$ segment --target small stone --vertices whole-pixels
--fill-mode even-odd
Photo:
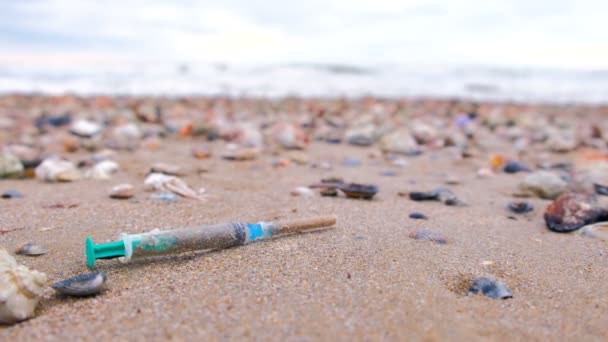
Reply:
[[[333,188],[329,187],[331,188],[321,188],[320,191],[321,196],[328,197],[334,197],[338,195],[338,193],[337,188]]]
[[[7,152],[0,152],[0,179],[22,177],[24,170],[24,166],[18,158],[12,154]]]
[[[508,205],[508,209],[515,213],[520,214],[524,214],[530,212],[534,210],[534,208],[530,203],[526,202],[510,202]]]
[[[457,185],[461,184],[461,183],[460,179],[455,176],[447,176],[445,179],[445,184],[450,185]]]
[[[43,161],[35,170],[36,178],[43,181],[50,182],[69,182],[77,180],[81,178],[80,172],[78,171],[73,163],[69,161],[56,158],[50,158]]]
[[[574,231],[586,225],[608,220],[608,211],[598,206],[595,197],[581,194],[570,193],[566,193],[557,198],[555,201],[548,206],[544,214],[545,223],[550,230],[561,233]]]
[[[3,192],[1,196],[4,199],[8,199],[21,198],[23,197],[22,193],[16,190],[6,190],[8,191]]]
[[[380,141],[380,146],[381,150],[385,153],[391,153],[404,155],[409,156],[417,155],[422,151],[415,140],[407,129],[399,129],[384,136]]]
[[[210,158],[212,154],[210,149],[204,146],[194,146],[192,149],[192,154],[194,158],[201,160],[205,159]]]
[[[397,173],[395,171],[391,170],[384,170],[386,171],[382,171],[381,174],[383,176],[389,177],[393,177],[397,176]]]
[[[410,234],[410,238],[412,238],[417,240],[421,240],[430,241],[436,244],[447,244],[447,240],[444,236],[439,233],[428,230],[420,230]]]
[[[238,148],[240,149],[230,149],[222,154],[222,158],[227,160],[238,161],[246,161],[253,160],[257,159],[260,153],[259,149],[252,148],[248,148],[244,149]]]
[[[413,219],[428,220],[428,218],[425,214],[418,212],[413,212],[409,214],[409,218]]]
[[[175,194],[171,192],[161,192],[157,193],[154,193],[150,195],[150,199],[157,200],[169,203],[177,201],[179,197]]]
[[[346,143],[357,146],[370,146],[375,143],[376,139],[375,130],[376,132],[376,127],[372,124],[368,124],[354,127],[346,131],[345,136]]]
[[[292,196],[312,197],[315,195],[314,191],[311,189],[307,187],[300,186],[295,188],[290,192]]]
[[[493,299],[505,299],[512,298],[513,295],[509,288],[503,282],[495,280],[490,278],[485,277],[481,277],[474,280],[471,286],[468,291],[467,296],[473,296],[481,292],[484,295]]]
[[[608,196],[608,186],[603,185],[595,183],[594,185],[594,189],[596,194],[604,196]]]
[[[74,122],[70,128],[70,133],[80,137],[84,137],[89,138],[94,136],[101,132],[102,126],[95,122],[81,119]]]
[[[568,183],[562,179],[559,175],[549,171],[540,170],[529,174],[525,178],[519,185],[519,190],[521,194],[528,195],[530,194],[535,195],[543,199],[554,199],[564,192],[568,190]]]
[[[529,172],[530,170],[527,166],[519,162],[515,161],[508,161],[503,167],[503,171],[510,174],[522,172]]]
[[[89,178],[99,180],[106,180],[111,178],[112,174],[116,173],[119,169],[119,165],[115,162],[110,160],[102,160],[94,165],[93,168],[86,173],[86,177]]]
[[[343,184],[339,185],[338,189],[342,191],[347,197],[351,198],[371,200],[377,193],[379,189],[376,185],[366,184],[349,183],[347,184]]]
[[[135,194],[135,188],[130,184],[121,184],[112,188],[109,195],[111,198],[120,199],[128,199],[134,196]]]
[[[488,178],[493,176],[496,174],[489,168],[480,168],[477,172],[477,176],[480,178]]]

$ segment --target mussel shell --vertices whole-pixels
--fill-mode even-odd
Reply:
[[[427,220],[428,218],[425,214],[418,212],[413,212],[409,214],[409,218],[414,219],[420,219]]]
[[[508,205],[508,209],[514,213],[521,214],[527,213],[533,211],[534,209],[533,205],[527,202],[523,201],[521,202],[510,202]]]
[[[429,192],[420,192],[416,191],[414,192],[410,192],[409,194],[409,198],[414,201],[435,201],[439,200],[439,194],[433,191]]]
[[[349,198],[372,199],[378,191],[378,187],[374,185],[351,183],[346,184],[342,184],[339,189]]]
[[[428,230],[419,230],[410,234],[410,237],[417,240],[423,240],[430,241],[437,244],[447,244],[447,240],[444,236],[439,233]]]
[[[552,203],[548,206],[544,214],[544,217],[547,227],[554,232],[570,232],[578,229],[586,225],[601,221],[608,221],[608,211],[597,206],[595,197],[581,194],[568,193],[560,196]]]
[[[606,196],[608,196],[608,186],[603,185],[595,183],[594,186],[594,187],[596,194]]]
[[[531,170],[525,165],[519,162],[515,161],[508,161],[503,167],[503,171],[506,173],[511,173],[526,172]]]
[[[23,245],[16,250],[15,253],[20,255],[35,256],[43,255],[47,253],[48,253],[48,249],[46,247],[36,244],[30,242]]]
[[[83,274],[57,282],[50,286],[64,295],[77,296],[88,296],[98,294],[102,289],[107,279],[107,276],[105,272],[95,272]]]
[[[496,299],[503,299],[512,298],[513,295],[509,288],[503,282],[495,280],[485,277],[479,277],[474,280],[471,286],[468,291],[467,295],[470,296],[478,294],[480,292],[484,295],[491,298]]]

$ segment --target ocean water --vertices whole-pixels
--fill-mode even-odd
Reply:
[[[13,93],[18,92],[56,94],[66,93],[124,95],[159,95],[168,96],[191,95],[215,95],[276,97],[287,96],[318,97],[375,95],[385,97],[421,97],[457,98],[478,100],[553,103],[564,104],[573,103],[608,104],[608,70],[576,70],[505,68],[470,66],[430,66],[376,65],[364,66],[324,64],[229,65],[219,64],[134,63],[99,66],[0,66],[0,93]]]

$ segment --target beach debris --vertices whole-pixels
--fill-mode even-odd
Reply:
[[[514,213],[519,214],[524,214],[533,211],[534,209],[533,205],[527,202],[523,201],[518,201],[520,202],[511,202],[507,205],[508,209]]]
[[[205,159],[210,158],[212,154],[210,149],[204,146],[200,145],[197,145],[192,147],[192,156],[197,159],[201,160]]]
[[[168,164],[164,163],[154,163],[150,169],[149,173],[160,173],[168,175],[177,176],[182,176],[185,174],[184,173],[181,167],[177,165]]]
[[[292,196],[311,197],[313,197],[315,194],[313,190],[308,187],[300,186],[295,188],[290,192]]]
[[[102,126],[95,122],[83,119],[79,119],[72,124],[69,131],[73,134],[77,136],[86,138],[90,138],[96,135],[101,132]]]
[[[146,190],[155,190],[172,192],[183,197],[194,199],[202,199],[198,193],[187,185],[187,183],[181,179],[175,176],[172,176],[161,173],[150,173],[144,182]]]
[[[308,135],[301,129],[295,125],[288,123],[281,122],[283,123],[278,123],[271,127],[271,133],[273,141],[277,144],[286,149],[304,149],[311,141],[310,136]]]
[[[85,254],[87,258],[87,266],[92,269],[96,259],[108,259],[122,257],[125,262],[135,258],[136,259],[159,255],[176,254],[196,250],[218,250],[248,244],[256,241],[269,239],[278,235],[298,233],[314,229],[327,228],[336,224],[336,216],[324,216],[320,217],[270,222],[265,221],[256,223],[233,222],[163,231],[156,229],[146,233],[134,234],[122,233],[120,241],[95,245],[90,237],[86,238],[85,249]],[[132,248],[125,248],[125,245],[132,245]]]
[[[0,249],[0,323],[11,324],[33,317],[35,309],[43,293],[44,287],[47,281],[47,277],[44,273],[30,269],[22,265],[18,265],[15,259],[4,249]]]
[[[135,194],[135,190],[134,186],[130,184],[124,183],[125,184],[120,184],[116,186],[115,186],[111,189],[109,194],[110,198],[119,199],[127,199],[132,198]]]
[[[584,226],[578,230],[581,235],[602,240],[604,241],[608,241],[608,222],[600,222]]]
[[[452,191],[446,188],[440,187],[428,192],[413,191],[409,193],[409,199],[416,201],[439,201],[448,206],[461,206],[465,205]]]
[[[92,169],[88,170],[85,175],[88,178],[99,180],[106,180],[111,178],[112,174],[116,173],[119,169],[119,164],[113,161],[109,160],[103,160],[98,162],[94,165]]]
[[[469,289],[466,296],[473,296],[481,293],[484,295],[493,299],[505,299],[512,298],[513,294],[506,284],[500,281],[487,277],[479,277],[474,280]]]
[[[164,202],[170,203],[175,202],[178,200],[178,196],[172,192],[163,191],[161,192],[154,193],[150,195],[150,199],[157,200]]]
[[[19,255],[34,256],[39,256],[48,253],[48,249],[45,247],[41,245],[30,242],[24,244],[15,250],[15,253]]]
[[[23,196],[23,194],[17,190],[11,189],[12,190],[7,190],[3,192],[0,196],[1,198],[5,199],[9,199],[22,198]]]
[[[413,212],[409,214],[409,218],[414,219],[416,219],[427,220],[428,218],[425,214],[418,212]]]
[[[370,184],[346,183],[341,183],[337,188],[344,193],[347,197],[351,198],[371,200],[378,192],[378,188],[376,185]]]
[[[447,244],[447,239],[441,234],[433,231],[427,230],[419,230],[415,232],[414,232],[409,235],[410,238],[417,240],[429,241],[434,243],[437,244]]]
[[[21,177],[24,172],[24,166],[18,158],[14,155],[8,152],[0,152],[0,179]]]
[[[608,211],[598,206],[595,196],[572,193],[567,193],[560,196],[552,203],[548,206],[544,214],[544,219],[547,226],[551,231],[562,233],[574,231],[586,225],[608,220]]]
[[[541,170],[529,173],[519,185],[517,194],[527,196],[534,195],[544,199],[554,199],[568,190],[568,183],[557,174],[550,171]]]
[[[517,161],[508,161],[502,166],[503,172],[511,174],[515,173],[524,172],[528,172],[530,171],[529,167],[522,163]]]
[[[54,157],[46,159],[35,169],[35,174],[37,179],[48,182],[71,182],[80,179],[81,175],[74,164],[72,162]]]
[[[51,285],[51,287],[60,293],[65,295],[78,297],[95,295],[101,292],[107,279],[107,276],[105,272],[101,271],[102,272],[96,272],[81,274],[77,276],[57,282]]]
[[[593,183],[594,189],[596,194],[604,196],[608,196],[608,186],[595,183],[594,185]]]

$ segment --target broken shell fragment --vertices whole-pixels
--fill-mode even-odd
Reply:
[[[447,240],[442,234],[428,230],[421,230],[414,232],[409,235],[410,237],[417,240],[421,240],[430,241],[437,244],[447,244]]]
[[[92,273],[83,274],[57,282],[51,285],[52,288],[64,295],[77,296],[88,296],[100,293],[107,279],[106,272],[94,272]]]
[[[467,296],[472,296],[477,294],[481,292],[484,295],[493,299],[506,299],[514,297],[511,290],[507,287],[505,283],[490,278],[484,277],[479,277],[474,280],[471,286],[468,291]]]
[[[111,198],[120,199],[128,199],[134,196],[135,192],[133,185],[129,184],[121,184],[112,188],[109,195]]]
[[[47,279],[46,274],[33,270],[31,270],[24,266],[18,265],[16,261],[7,251],[0,249],[0,323],[12,324],[33,317],[35,309],[43,292]]]
[[[183,197],[195,199],[202,199],[198,193],[194,189],[190,188],[186,182],[181,179],[174,176],[167,175],[160,173],[150,173],[144,183],[147,190],[152,190],[167,191],[172,192]]]
[[[47,253],[48,253],[48,249],[45,247],[41,245],[35,244],[30,242],[21,246],[17,249],[16,249],[15,253],[20,255],[35,256],[43,255]]]
[[[544,214],[544,218],[547,226],[550,230],[561,233],[574,231],[582,227],[596,222],[608,220],[608,211],[597,206],[595,197],[581,194],[567,193],[559,197],[552,203],[548,206]]]
[[[176,176],[180,176],[184,175],[183,171],[181,167],[177,165],[173,165],[164,163],[155,163],[150,169],[150,173],[162,173],[168,175]]]
[[[347,184],[342,184],[338,187],[347,197],[351,198],[364,199],[370,200],[375,196],[378,191],[378,187],[376,185],[366,184],[349,183]]]
[[[103,160],[97,163],[96,163],[94,167],[86,173],[87,178],[99,180],[103,180],[110,179],[112,174],[116,173],[119,169],[119,165],[115,162],[110,160]]]
[[[314,191],[311,189],[307,187],[300,186],[295,188],[290,192],[292,196],[312,197],[315,195]]]

